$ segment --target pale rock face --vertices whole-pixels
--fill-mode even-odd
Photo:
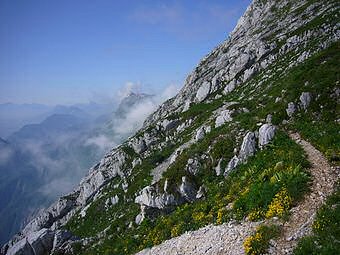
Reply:
[[[106,203],[105,201],[105,206],[109,206],[112,205],[112,206],[118,203],[119,202],[119,198],[118,195],[116,195],[110,198],[107,198]]]
[[[256,71],[256,68],[254,67],[252,67],[244,71],[243,81],[245,81],[249,79]]]
[[[200,127],[197,131],[195,137],[195,139],[197,142],[203,139],[205,135],[205,129],[204,127]]]
[[[220,159],[218,162],[217,166],[215,167],[215,171],[217,176],[220,176],[221,174],[222,169],[221,168],[221,164],[223,160],[224,159]]]
[[[43,228],[49,228],[54,222],[55,221],[65,216],[68,212],[72,210],[75,205],[76,205],[75,198],[76,193],[74,194],[72,193],[68,195],[60,198],[48,208],[27,224],[23,230],[22,231],[23,234],[28,235],[31,233],[36,232]]]
[[[21,254],[24,255],[28,255],[33,254],[31,255],[49,254],[52,249],[53,245],[54,236],[54,232],[48,229],[44,228],[40,230],[39,231],[30,233],[27,237],[14,244],[13,246],[8,249],[7,254],[10,255],[17,255]]]
[[[259,147],[262,148],[266,145],[274,138],[275,132],[276,129],[274,125],[269,124],[265,124],[261,126],[259,130]]]
[[[89,204],[83,208],[82,209],[79,214],[80,214],[81,217],[85,217],[88,209],[89,208],[91,204]],[[110,202],[108,201],[104,204],[106,205]]]
[[[233,80],[229,82],[225,87],[223,91],[224,96],[225,95],[231,92],[235,89],[236,85],[236,81],[234,80]]]
[[[64,242],[71,239],[75,239],[70,232],[63,230],[57,230],[55,233],[53,243],[53,247],[52,251],[54,251],[58,249]]]
[[[204,186],[200,186],[200,187],[196,195],[196,199],[200,199],[204,197],[205,195],[205,191],[206,193]]]
[[[136,197],[135,199],[135,203],[149,207],[161,209],[171,205],[175,205],[177,203],[174,196],[171,194],[166,193],[162,194],[156,192],[156,189],[152,186],[146,186],[146,187],[142,189]]]
[[[182,178],[182,182],[179,188],[179,191],[182,197],[183,197],[188,201],[194,201],[196,197],[197,192],[196,191],[190,182],[188,181],[186,176],[183,176]]]
[[[299,100],[300,98],[300,104],[303,110],[306,110],[308,107],[311,101],[312,97],[311,98],[311,93],[309,92],[303,92],[300,97]]]
[[[132,168],[136,167],[136,166],[141,164],[142,162],[143,161],[139,158],[135,158],[132,162]]]
[[[270,114],[268,114],[266,118],[266,123],[271,124],[272,122],[272,115]]]
[[[170,160],[170,164],[173,164],[176,160],[178,156],[182,153],[182,149],[177,149],[173,155],[172,156]]]
[[[250,156],[254,155],[254,154],[256,150],[256,137],[254,132],[248,132],[244,138],[242,143],[239,155],[239,158],[243,161],[244,161]]]
[[[186,112],[185,111],[189,110],[191,103],[190,101],[186,101],[183,108],[182,112]]]
[[[137,215],[135,219],[135,223],[138,225],[140,225],[145,218],[145,206],[143,205],[141,205],[140,210],[141,208],[141,212]]]
[[[226,169],[224,173],[224,176],[227,176],[231,170],[235,169],[240,163],[240,160],[235,154],[234,157],[229,161]]]
[[[287,107],[286,112],[289,117],[292,117],[296,110],[295,104],[293,102],[289,102]]]
[[[209,82],[204,82],[198,90],[196,94],[196,100],[197,102],[201,102],[205,99],[206,99],[210,92],[210,87],[211,87]]]
[[[132,147],[135,151],[135,152],[139,154],[145,152],[147,149],[146,143],[145,143],[144,139],[138,138],[140,139],[135,139],[131,141],[131,145]]]
[[[186,169],[189,173],[193,175],[197,175],[199,171],[200,164],[198,160],[196,158],[192,159],[190,158],[187,163],[186,168]]]
[[[33,249],[36,255],[37,254],[50,254],[48,253],[52,250],[54,237],[54,232],[50,230],[46,229],[41,229],[40,231],[33,233],[30,235],[29,235],[27,239]]]
[[[232,117],[231,116],[233,112],[234,111],[227,110],[225,110],[221,112],[219,116],[218,115],[215,121],[215,128],[219,127],[228,122],[232,121]]]
[[[180,123],[179,122],[178,120],[170,120],[167,119],[163,120],[162,124],[161,124],[164,130],[167,131],[168,131],[176,127],[178,127],[176,126]]]
[[[111,153],[105,156],[104,160],[102,160],[98,168],[94,171],[93,171],[86,177],[82,180],[79,186],[79,191],[80,193],[77,199],[77,202],[82,205],[85,205],[88,199],[93,196],[96,191],[108,180],[112,179],[118,175],[123,177],[122,168],[125,163],[126,159],[126,154],[122,150],[118,148]]]
[[[35,254],[32,248],[28,242],[26,238],[24,238],[16,243],[11,247],[8,250],[6,254],[7,255],[35,255]]]

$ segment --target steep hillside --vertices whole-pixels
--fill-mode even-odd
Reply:
[[[329,168],[327,163],[320,168],[313,165],[310,155],[319,155],[320,150],[333,165],[339,164],[339,78],[340,54],[339,5],[337,0],[295,0],[254,0],[227,39],[203,59],[189,76],[178,95],[167,101],[145,121],[143,128],[117,148],[111,150],[98,164],[94,166],[73,192],[61,198],[31,222],[3,248],[3,253],[12,254],[104,254],[157,254],[157,247],[152,250],[142,250],[162,243],[168,239],[180,236],[161,245],[169,245],[166,254],[184,253],[191,254],[187,243],[197,239],[194,254],[227,254],[232,251],[250,254],[264,254],[268,248],[272,254],[291,253],[299,239],[310,231],[313,216],[324,199],[315,199],[320,203],[308,213],[299,216],[309,218],[310,224],[306,224],[298,234],[284,238],[287,233],[296,233],[297,229],[290,229],[287,225],[295,222],[296,212],[312,196],[324,197],[333,191],[333,185],[318,188],[317,174],[324,166],[332,185],[336,182],[338,171],[336,167]],[[218,238],[228,241],[227,250],[218,250]],[[300,133],[304,140],[296,143],[291,132]],[[335,245],[331,251],[336,253],[340,247]],[[310,148],[315,154],[310,154],[306,148]],[[212,240],[205,243],[201,240]]]

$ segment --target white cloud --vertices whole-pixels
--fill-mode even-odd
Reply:
[[[5,165],[8,161],[12,155],[13,153],[13,151],[9,148],[1,148],[0,151],[0,165]]]
[[[95,136],[90,138],[85,141],[85,145],[94,145],[98,147],[101,151],[105,151],[117,145],[110,139],[106,136],[102,134],[101,134],[97,136]]]
[[[123,136],[125,137],[131,134],[135,131],[139,129],[142,125],[147,116],[153,112],[156,109],[157,105],[156,103],[150,100],[146,101],[138,104],[129,111],[124,118],[125,119],[119,120],[119,122],[114,127],[114,133],[119,137]]]

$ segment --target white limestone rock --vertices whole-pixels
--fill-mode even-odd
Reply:
[[[248,132],[243,139],[239,155],[239,157],[242,162],[247,160],[248,157],[254,155],[256,150],[256,137],[254,132]]]
[[[195,138],[195,139],[197,142],[203,139],[205,135],[206,131],[205,133],[205,129],[203,126],[199,128],[196,133]]]
[[[287,107],[286,112],[288,116],[288,117],[292,117],[296,110],[295,104],[293,102],[289,102]]]
[[[196,199],[200,199],[204,197],[206,192],[206,191],[204,187],[205,186],[200,186],[199,190],[198,190],[196,195]]]
[[[45,229],[42,229],[37,232],[31,233],[27,238],[27,240],[30,244],[33,249],[35,254],[49,254],[53,247],[54,233],[54,232],[48,229],[44,228]]]
[[[264,124],[260,127],[259,132],[259,147],[262,148],[270,142],[274,137],[276,129],[274,125],[268,124]]]
[[[237,81],[233,80],[229,82],[225,87],[223,91],[223,94],[226,95],[234,90],[236,86],[236,82]]]
[[[195,200],[197,192],[194,188],[192,184],[188,181],[186,176],[182,176],[182,182],[179,188],[179,191],[182,197],[184,197],[187,201],[191,202]]]
[[[55,233],[54,237],[53,244],[52,252],[57,250],[60,247],[68,240],[74,240],[78,239],[76,238],[69,232],[65,230],[57,230]]]
[[[309,92],[304,92],[300,95],[299,100],[300,98],[300,104],[303,110],[307,110],[308,107],[311,101],[312,97],[311,98],[311,93]]]
[[[146,151],[147,149],[146,143],[145,143],[144,139],[140,138],[138,139],[134,139],[130,141],[130,143],[132,147],[135,151],[136,153],[140,154]]]
[[[35,254],[32,247],[31,247],[26,238],[24,238],[16,243],[8,249],[6,255],[35,255]]]
[[[197,102],[201,102],[205,99],[206,99],[210,92],[210,88],[211,86],[209,82],[204,82],[198,90],[197,89],[196,97],[195,97]]]
[[[222,169],[221,168],[221,164],[223,160],[224,159],[220,159],[218,162],[217,166],[215,168],[215,172],[217,176],[220,176],[221,174]]]
[[[227,176],[231,170],[235,169],[241,162],[239,158],[235,155],[234,155],[232,159],[228,162],[227,168],[225,169],[224,176]]]
[[[194,159],[190,158],[187,163],[186,167],[186,171],[193,175],[197,175],[200,169],[200,165],[199,161],[195,158]]]
[[[162,194],[157,192],[155,188],[152,186],[146,186],[139,192],[135,199],[135,203],[149,207],[161,209],[163,209],[168,206],[172,205],[176,205],[177,203],[174,196],[172,194],[164,193]]]
[[[228,122],[232,121],[232,117],[231,116],[233,112],[234,111],[228,110],[223,110],[217,117],[215,121],[215,128],[219,127]]]
[[[136,166],[141,164],[142,162],[143,161],[139,158],[134,158],[134,160],[132,162],[132,168],[136,167]]]

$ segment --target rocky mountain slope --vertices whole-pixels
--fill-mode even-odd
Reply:
[[[306,0],[296,1],[254,0],[248,8],[227,40],[217,47],[203,59],[189,76],[178,95],[167,101],[145,121],[143,128],[118,147],[113,149],[97,164],[93,167],[73,192],[62,197],[23,228],[1,251],[6,254],[132,254],[176,236],[183,248],[199,235],[198,240],[223,239],[225,234],[231,247],[248,254],[263,254],[270,246],[273,251],[273,239],[277,238],[278,247],[284,247],[285,224],[294,218],[294,212],[312,189],[313,196],[324,196],[332,192],[333,186],[327,187],[326,193],[313,184],[314,173],[304,149],[289,137],[288,130],[295,130],[318,149],[333,164],[339,164],[339,87],[339,7],[337,0]],[[216,247],[197,246],[196,254],[219,254]],[[330,237],[334,244],[327,246],[334,253],[340,249],[335,235]],[[239,233],[227,229],[239,223]],[[199,229],[191,236],[183,233]],[[309,233],[311,227],[309,223],[304,233]],[[170,247],[168,255],[177,250]],[[286,253],[292,252],[296,242]],[[338,178],[335,172],[332,183]]]

